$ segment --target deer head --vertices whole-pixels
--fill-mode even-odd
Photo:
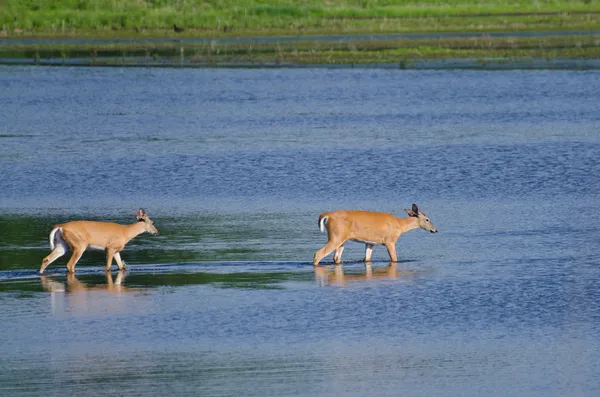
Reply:
[[[418,219],[419,227],[432,233],[437,233],[437,229],[427,216],[425,213],[419,211],[418,206],[413,203],[412,205],[412,209],[404,209],[410,217],[414,217]]]
[[[155,226],[154,226],[153,222],[148,215],[146,211],[142,208],[141,207],[139,211],[134,211],[135,215],[139,222],[144,222],[144,230],[154,235],[158,235],[159,233]]]

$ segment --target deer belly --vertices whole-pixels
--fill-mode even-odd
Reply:
[[[101,246],[95,245],[89,245],[88,247],[89,249],[98,250],[105,250],[106,248]]]
[[[359,239],[355,238],[350,240],[356,242],[361,243],[373,245],[379,245],[384,243],[371,241],[364,239]]]

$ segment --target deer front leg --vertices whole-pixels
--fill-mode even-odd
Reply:
[[[365,257],[364,261],[367,262],[371,262],[371,258],[373,250],[374,245],[373,244],[369,244],[367,243],[365,247]]]
[[[125,270],[129,269],[127,267],[122,260],[119,252],[117,252],[114,254],[114,258],[117,263],[119,270]]]
[[[105,270],[106,272],[110,272],[110,270],[114,256],[116,251],[112,248],[107,248],[106,251],[106,266]]]
[[[391,262],[397,262],[397,258],[396,251],[395,242],[389,242],[385,244],[385,245],[388,251],[388,253],[390,257]]]

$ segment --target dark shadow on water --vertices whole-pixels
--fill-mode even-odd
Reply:
[[[197,268],[189,269],[185,269],[179,268],[184,271],[153,273],[143,272],[131,274],[128,280],[128,285],[140,288],[153,288],[166,286],[171,287],[180,287],[192,285],[211,285],[218,288],[267,289],[282,289],[286,287],[282,284],[286,282],[301,281],[306,281],[310,279],[308,272],[297,272],[289,270],[285,271],[270,270],[218,269],[206,269],[209,271],[201,271]]]
[[[308,263],[292,262],[226,262],[222,263],[131,266],[128,271],[105,273],[99,268],[84,268],[71,275],[63,269],[55,269],[41,276],[34,271],[0,271],[0,292],[19,292],[24,293],[47,292],[75,293],[82,291],[100,291],[119,294],[131,291],[140,291],[168,287],[182,287],[196,285],[208,285],[218,288],[257,289],[285,289],[287,283],[303,282],[311,282],[313,278],[310,271],[312,267]]]

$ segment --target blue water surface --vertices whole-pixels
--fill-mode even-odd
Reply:
[[[0,354],[0,395],[19,396],[81,394],[91,395],[332,396],[596,396],[600,391],[600,273],[599,253],[600,145],[600,73],[596,71],[410,71],[406,70],[59,68],[0,66]],[[339,209],[363,209],[391,212],[399,217],[416,202],[440,230],[434,235],[417,229],[401,237],[397,244],[399,264],[389,264],[385,247],[375,247],[372,266],[360,262],[365,246],[348,242],[341,267],[326,259],[323,267],[312,269],[312,254],[327,242],[316,226],[319,213]],[[51,225],[75,218],[133,222],[132,209],[145,206],[162,234],[135,238],[123,253],[130,271],[105,274],[103,253],[85,253],[74,276],[66,274],[62,257],[41,277],[35,273],[48,250],[47,234]]]

